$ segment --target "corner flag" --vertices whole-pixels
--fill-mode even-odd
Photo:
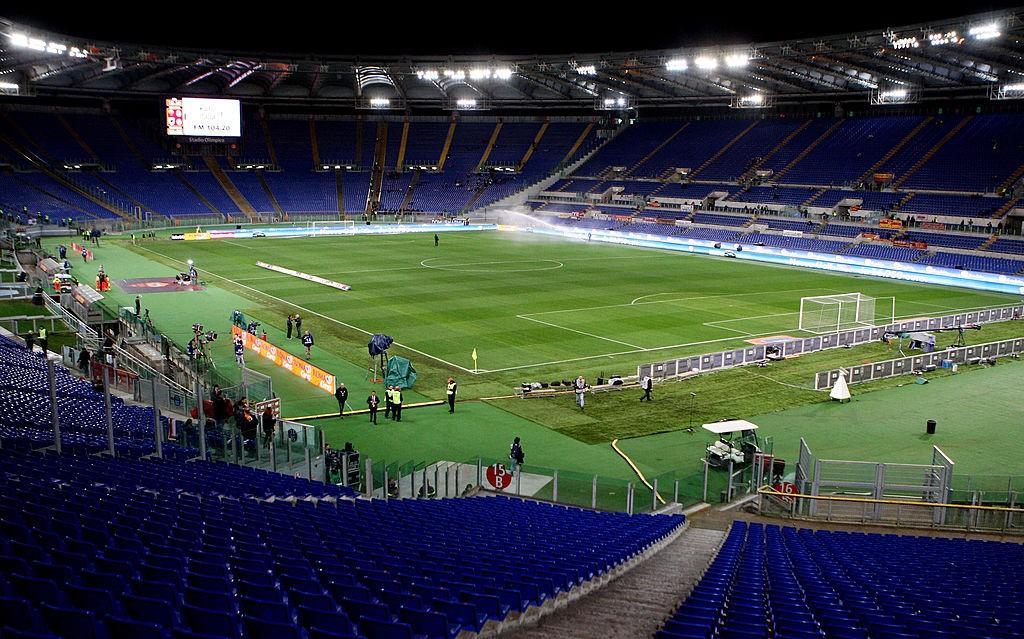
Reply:
[[[477,354],[477,350],[474,348],[471,355],[474,362],[474,372],[477,368],[477,361],[478,357]]]

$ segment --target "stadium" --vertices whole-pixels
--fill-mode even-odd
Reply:
[[[614,40],[521,38],[522,49],[452,53],[430,39],[424,53],[367,40],[359,53],[255,53],[263,43],[195,46],[105,37],[0,16],[0,639],[453,639],[457,637],[724,639],[1006,638],[1024,636],[1024,580],[1013,567],[1024,558],[1024,439],[1020,437],[1024,298],[1024,7],[844,32],[815,22],[800,37],[760,37],[775,21],[731,43],[637,48]]]

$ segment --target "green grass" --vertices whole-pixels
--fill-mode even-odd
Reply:
[[[372,386],[366,379],[368,333],[385,332],[400,342],[391,352],[411,358],[420,376],[406,402],[443,398],[446,376],[457,376],[461,398],[509,396],[520,382],[634,374],[638,364],[745,345],[752,335],[796,334],[800,297],[842,292],[895,297],[897,316],[923,316],[1016,301],[1009,296],[619,246],[572,242],[524,234],[490,232],[447,234],[436,249],[429,235],[183,242],[160,240],[137,246],[109,240],[96,250],[97,262],[75,266],[89,277],[102,262],[112,279],[172,275],[194,258],[207,287],[202,291],[143,295],[158,330],[183,344],[196,320],[226,335],[232,308],[263,321],[273,342],[299,355],[299,342],[283,340],[284,315],[300,311],[316,338],[313,363],[336,374],[351,388],[350,404],[359,409]],[[589,498],[588,477],[599,473],[614,482],[633,479],[632,472],[607,444],[616,437],[645,474],[696,474],[706,437],[682,432],[685,427],[724,418],[756,416],[790,457],[799,435],[816,427],[799,411],[827,410],[827,394],[810,390],[815,371],[896,356],[885,344],[874,344],[799,357],[765,368],[736,369],[656,386],[654,403],[640,405],[637,390],[590,395],[584,413],[574,407],[572,396],[463,403],[454,417],[439,406],[406,411],[402,424],[367,425],[364,417],[320,420],[331,442],[353,441],[370,458],[392,462],[468,461],[478,456],[504,460],[511,436],[523,436],[529,464],[579,474],[570,491],[580,499]],[[335,412],[334,398],[252,356],[248,365],[273,377],[286,417]],[[821,436],[849,458],[862,458],[876,449],[844,434],[849,426],[839,419],[821,429]],[[352,284],[352,291],[343,292],[258,268],[257,259]],[[845,411],[882,397],[909,380],[899,378],[854,387],[855,401]],[[1005,323],[967,334],[974,343],[1024,334],[1021,323]],[[212,351],[219,370],[229,374],[234,368],[229,340],[223,337]],[[926,390],[944,386],[964,406],[973,406],[963,384],[945,382],[940,371]],[[109,306],[130,305],[133,298],[114,287],[107,297]],[[902,394],[881,403],[894,413],[901,411]],[[1008,466],[1024,470],[1020,451],[1006,457]],[[866,438],[884,448],[885,433],[882,427]],[[917,455],[917,448],[894,447],[893,455]],[[480,374],[473,374],[472,349],[479,352]],[[964,371],[956,381],[990,374]],[[1000,413],[996,421],[1004,427],[1014,420]],[[952,341],[952,334],[940,334],[940,342]]]

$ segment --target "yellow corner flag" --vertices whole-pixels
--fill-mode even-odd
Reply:
[[[478,360],[477,350],[474,348],[472,352],[472,358],[474,362],[474,371],[476,371],[477,367],[477,358]]]

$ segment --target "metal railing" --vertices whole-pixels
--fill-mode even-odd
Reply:
[[[758,507],[761,514],[780,516],[803,520],[955,530],[971,532],[996,532],[1008,534],[1024,534],[1024,508],[980,504],[938,503],[905,499],[880,499],[852,496],[830,495],[812,495],[800,493],[785,493],[766,486],[758,490]]]

